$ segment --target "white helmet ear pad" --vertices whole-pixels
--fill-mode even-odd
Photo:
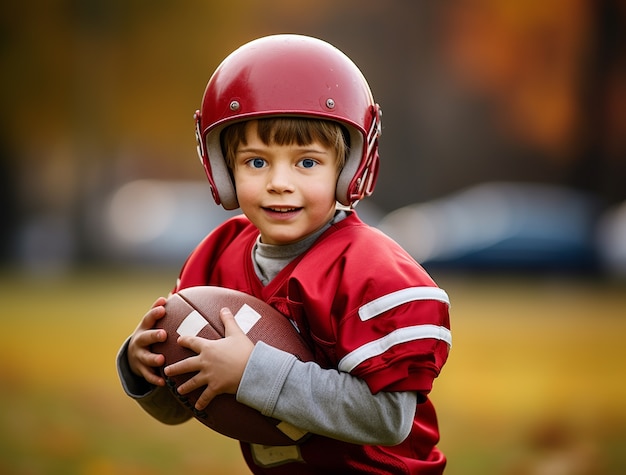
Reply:
[[[216,189],[215,191],[223,207],[227,210],[233,210],[239,207],[234,184],[230,171],[227,166],[225,158],[223,154],[220,142],[220,133],[224,127],[218,127],[208,133],[206,139],[206,144],[207,156],[204,160],[208,160],[213,179]]]
[[[362,133],[353,127],[346,127],[350,135],[350,142],[349,152],[343,167],[338,177],[336,188],[336,200],[341,204],[345,206],[351,206],[352,204],[349,198],[349,188],[357,172],[364,153],[364,141]]]

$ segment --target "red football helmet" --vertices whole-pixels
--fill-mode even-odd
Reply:
[[[238,121],[278,115],[313,117],[337,121],[344,125],[350,134],[350,153],[338,179],[336,197],[341,204],[351,206],[373,192],[378,170],[378,138],[381,133],[380,108],[374,101],[368,83],[358,68],[345,54],[324,41],[306,36],[286,34],[264,37],[247,43],[230,54],[218,67],[210,79],[204,93],[201,109],[195,113],[198,152],[209,180],[214,200],[226,209],[237,209],[238,205],[233,181],[226,164],[220,144],[220,133],[226,126]]]

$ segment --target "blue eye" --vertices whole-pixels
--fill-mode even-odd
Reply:
[[[261,158],[255,158],[251,160],[250,159],[249,163],[251,167],[256,168],[263,168],[265,165],[265,160]]]
[[[309,158],[305,158],[300,161],[301,166],[304,168],[311,168],[315,166],[316,164],[315,160]]]

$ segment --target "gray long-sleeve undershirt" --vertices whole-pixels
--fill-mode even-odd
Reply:
[[[322,368],[314,362],[302,362],[290,354],[260,342],[255,347],[247,365],[237,393],[237,400],[258,410],[263,414],[281,420],[314,433],[349,442],[365,445],[395,445],[403,441],[409,434],[415,413],[417,398],[415,392],[383,392],[373,395],[364,381],[347,373]]]

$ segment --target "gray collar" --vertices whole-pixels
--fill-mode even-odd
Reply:
[[[294,259],[309,249],[318,238],[322,234],[333,224],[338,222],[345,218],[348,214],[343,210],[338,210],[332,220],[316,232],[297,242],[285,245],[273,245],[260,242],[260,235],[257,239],[252,251],[252,258],[256,274],[265,286],[286,266]]]

